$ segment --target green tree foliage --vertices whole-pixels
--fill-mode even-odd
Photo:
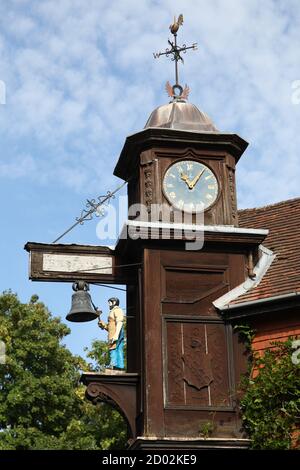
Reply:
[[[93,340],[91,349],[90,351],[88,348],[84,348],[87,353],[87,357],[88,357],[93,360],[93,365],[91,366],[94,372],[103,372],[105,368],[105,366],[109,364],[110,360],[109,357],[109,353],[108,342],[106,341],[98,340]]]
[[[43,303],[39,302],[37,296],[33,296],[29,304],[22,304],[14,293],[6,292],[0,296],[0,340],[6,344],[6,364],[0,364],[0,449],[114,449],[124,447],[126,440],[126,426],[120,415],[105,404],[93,405],[84,399],[84,387],[78,384],[81,370],[87,370],[88,366],[82,358],[73,355],[61,342],[70,331],[59,319],[52,316]],[[98,348],[95,352],[91,351],[91,358],[103,353]]]
[[[245,428],[252,442],[252,449],[281,449],[300,448],[299,435],[300,409],[300,365],[292,363],[292,355],[294,351],[292,347],[292,338],[284,342],[274,342],[269,350],[261,357],[253,353],[251,373],[245,380],[242,387],[244,394],[241,400],[241,406]],[[253,370],[259,372],[253,379]]]

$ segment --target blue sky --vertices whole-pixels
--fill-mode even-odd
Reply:
[[[0,79],[6,88],[6,104],[0,104],[1,151],[0,155],[1,239],[0,291],[10,288],[25,302],[36,292],[53,313],[64,318],[71,304],[71,284],[33,283],[28,280],[28,258],[22,247],[28,241],[51,242],[72,223],[83,207],[87,197],[96,197],[121,183],[112,173],[126,136],[142,129],[154,107],[169,101],[164,91],[165,82],[173,79],[173,63],[164,57],[154,61],[152,53],[167,47],[168,27],[174,14],[183,13],[185,21],[178,38],[179,43],[198,43],[198,51],[187,54],[184,66],[180,68],[181,82],[191,87],[190,101],[208,114],[220,130],[237,133],[251,144],[239,163],[237,173],[239,208],[260,206],[299,196],[300,103],[295,98],[293,84],[300,79],[300,0],[166,0],[162,2],[147,0],[40,0],[2,0],[0,6]],[[74,353],[82,354],[93,338],[104,337],[93,322],[79,325],[68,323],[73,332],[65,340]],[[64,238],[64,243],[103,244],[96,236],[97,221],[90,221]],[[107,298],[116,291],[92,286],[93,301],[105,311]]]

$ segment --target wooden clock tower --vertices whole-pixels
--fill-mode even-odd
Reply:
[[[117,251],[124,263],[141,263],[141,268],[137,270],[137,283],[128,287],[127,310],[136,313],[136,317],[128,321],[128,373],[138,372],[140,382],[136,389],[139,412],[135,418],[136,432],[133,448],[161,447],[165,448],[240,447],[247,447],[248,443],[242,430],[237,398],[237,391],[241,374],[246,368],[246,356],[237,334],[233,333],[233,325],[225,321],[214,308],[212,302],[244,281],[248,274],[248,253],[255,253],[265,235],[259,231],[238,228],[234,172],[236,163],[248,144],[237,135],[218,132],[210,120],[192,104],[176,99],[152,113],[144,130],[127,138],[115,170],[116,175],[128,181],[129,206],[139,203],[144,204],[151,216],[151,204],[164,204],[172,210],[172,203],[164,189],[164,181],[169,170],[178,180],[178,185],[169,189],[180,192],[181,199],[193,191],[184,181],[192,182],[201,173],[197,183],[204,198],[210,193],[214,199],[204,211],[204,226],[194,229],[203,232],[204,244],[202,250],[186,250],[186,232],[177,237],[169,217],[165,220],[163,211],[158,222],[139,217],[126,223],[127,237],[119,240]],[[132,227],[141,235],[139,239],[133,241],[129,235]],[[215,183],[209,188],[207,182],[213,179]],[[169,236],[165,235],[165,228],[169,228]]]
[[[219,132],[210,119],[193,105],[187,102],[187,91],[177,84],[169,88],[171,102],[154,110],[142,131],[127,137],[115,169],[115,175],[128,182],[128,203],[130,212],[133,205],[142,204],[145,210],[131,213],[116,247],[115,254],[120,265],[132,264],[127,289],[127,310],[130,314],[127,323],[127,372],[114,375],[84,374],[83,381],[87,386],[87,397],[93,401],[105,400],[113,404],[123,413],[129,425],[131,449],[247,448],[249,442],[243,431],[238,403],[238,389],[241,375],[246,369],[246,354],[232,323],[218,313],[212,302],[242,283],[252,272],[252,260],[257,257],[258,247],[266,236],[266,231],[238,227],[235,176],[235,166],[248,144],[236,134]],[[185,249],[191,232],[204,238],[202,249]],[[192,218],[192,225],[175,223],[174,214],[186,211]],[[152,205],[162,205],[171,210],[162,210],[153,221]],[[202,205],[203,224],[197,224],[198,205]]]
[[[121,410],[129,423],[132,449],[149,448],[247,448],[248,441],[243,432],[238,402],[238,388],[241,375],[246,369],[246,355],[232,324],[220,315],[213,305],[213,301],[242,283],[251,272],[250,259],[257,256],[258,247],[265,237],[265,231],[242,228],[238,228],[235,185],[235,166],[248,144],[237,135],[218,132],[210,120],[193,105],[176,98],[170,103],[155,110],[143,130],[127,138],[115,170],[116,175],[128,181],[128,207],[140,203],[145,205],[144,217],[129,218],[117,245],[116,254],[120,264],[132,264],[127,291],[127,310],[130,314],[127,323],[127,374],[93,376],[85,373],[84,382],[88,385],[87,395],[91,400],[107,399]],[[164,219],[164,212],[154,222],[149,219],[152,204],[164,204],[172,210],[172,196],[167,194],[164,185],[171,169],[175,183],[171,190],[180,192],[180,198],[189,197],[195,188],[209,201],[204,211],[204,226],[193,226],[194,233],[202,233],[204,244],[201,250],[186,250],[190,226],[182,225],[182,236],[176,235],[175,225],[170,218]],[[206,197],[207,193],[212,195],[212,202]],[[132,237],[132,228],[138,236]]]

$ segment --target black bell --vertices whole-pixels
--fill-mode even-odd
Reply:
[[[83,281],[79,281],[75,283],[74,282],[72,287],[75,292],[72,296],[72,302],[71,309],[66,318],[68,321],[75,322],[85,322],[90,321],[96,319],[99,315],[97,311],[93,306],[90,294],[87,292],[89,288],[88,284]]]

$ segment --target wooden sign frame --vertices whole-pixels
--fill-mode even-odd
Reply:
[[[89,282],[116,284],[127,284],[129,281],[126,271],[126,265],[123,269],[120,262],[117,257],[114,250],[104,246],[83,245],[71,244],[46,244],[42,243],[28,242],[24,248],[30,254],[29,261],[29,278],[34,281],[45,281],[68,282],[82,280]]]

